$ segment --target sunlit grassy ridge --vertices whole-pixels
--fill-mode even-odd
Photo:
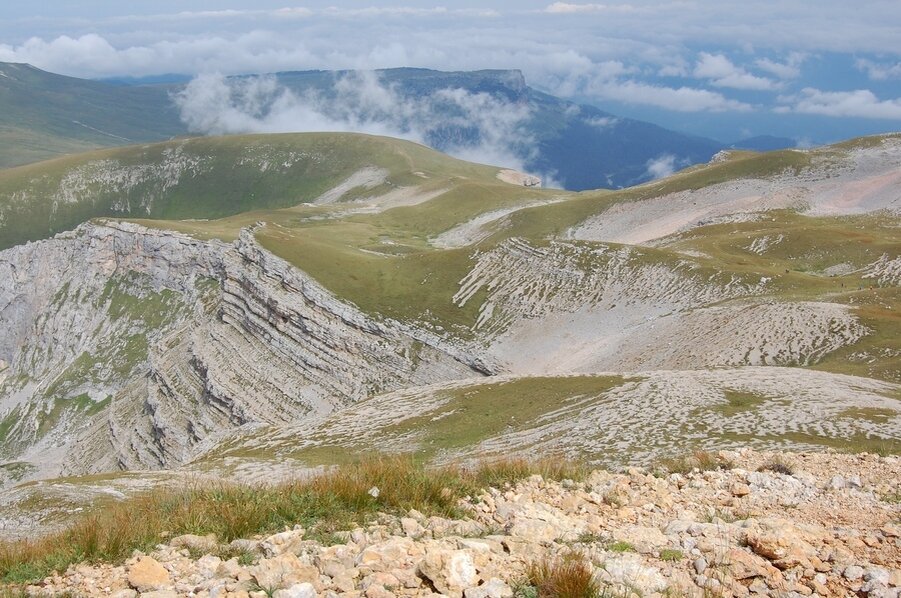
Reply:
[[[97,216],[146,217],[167,220],[221,218],[255,210],[283,208],[311,201],[365,167],[385,169],[389,182],[371,193],[385,192],[389,187],[423,184],[430,177],[492,179],[498,169],[463,162],[410,142],[366,135],[325,133],[211,137],[91,152],[6,170],[0,172],[0,249],[29,240],[45,238]]]

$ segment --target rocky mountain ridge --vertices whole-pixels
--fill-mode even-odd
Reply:
[[[257,481],[357,459],[374,449],[417,452],[438,463],[508,454],[563,454],[606,465],[645,463],[693,448],[847,448],[891,453],[901,437],[897,264],[901,242],[897,220],[901,143],[896,135],[865,139],[810,152],[730,153],[714,162],[632,190],[575,194],[503,182],[496,168],[464,163],[411,143],[359,134],[226,137],[115,150],[123,172],[157,173],[139,180],[153,196],[151,219],[113,220],[106,211],[121,204],[103,154],[60,161],[2,179],[13,209],[42,240],[0,251],[0,359],[6,363],[0,388],[0,523],[13,535],[60,526],[96,499],[197,475]],[[43,204],[34,184],[40,171],[55,191],[68,174],[99,159],[99,177],[82,186],[64,225],[79,228],[54,236]],[[141,190],[126,175],[122,193],[140,203]],[[202,173],[175,166],[199,161],[206,165]]]

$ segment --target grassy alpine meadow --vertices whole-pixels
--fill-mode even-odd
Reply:
[[[95,217],[146,218],[175,221],[220,219],[248,212],[286,208],[310,202],[364,168],[377,170],[385,181],[373,181],[371,189],[364,185],[349,189],[345,200],[358,194],[383,193],[393,188],[425,184],[451,186],[453,180],[481,180],[504,185],[495,179],[497,168],[464,162],[412,142],[360,134],[307,133],[301,134],[254,135],[194,138],[86,152],[0,171],[0,248],[52,236]]]

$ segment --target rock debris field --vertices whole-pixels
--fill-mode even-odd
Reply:
[[[523,574],[530,563],[580,554],[609,596],[639,597],[686,596],[843,596],[898,597],[901,584],[901,459],[870,454],[803,453],[760,453],[747,449],[718,453],[720,468],[671,473],[635,468],[620,472],[594,471],[582,480],[547,481],[536,475],[513,486],[489,488],[460,505],[468,515],[460,520],[426,517],[414,510],[403,516],[384,515],[360,528],[338,534],[326,544],[306,538],[300,526],[271,536],[243,539],[224,546],[215,537],[183,536],[169,538],[150,554],[136,553],[122,565],[78,565],[27,588],[28,595],[49,596],[65,590],[77,595],[162,598],[173,596],[240,598],[435,596],[505,598],[536,595]]]

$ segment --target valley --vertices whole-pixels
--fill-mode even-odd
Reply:
[[[492,167],[462,162],[411,142],[354,134],[290,134],[191,139],[88,153],[0,172],[0,316],[5,324],[0,334],[0,473],[0,527],[8,535],[58,527],[102,496],[119,496],[193,477],[270,482],[380,452],[411,453],[436,464],[514,455],[560,455],[610,467],[649,463],[697,449],[837,449],[896,454],[901,433],[901,329],[898,286],[901,137],[886,135],[808,151],[732,152],[659,181],[620,191],[572,192],[544,189]]]

